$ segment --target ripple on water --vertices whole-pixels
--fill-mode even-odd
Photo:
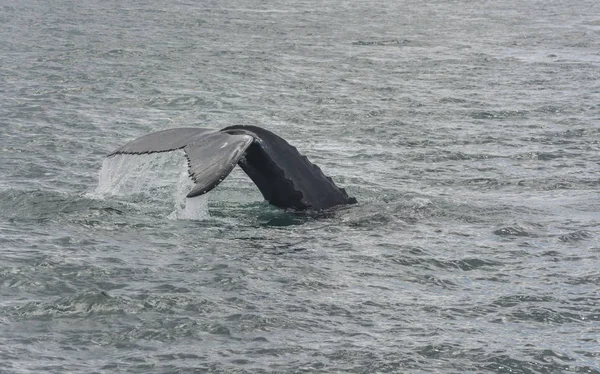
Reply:
[[[574,243],[582,241],[589,240],[593,238],[593,236],[589,231],[583,230],[578,230],[573,232],[561,235],[560,235],[558,239],[562,242],[569,243]]]
[[[530,228],[526,226],[518,224],[514,224],[514,225],[503,227],[495,230],[492,232],[496,235],[504,237],[533,237],[537,236],[534,231]]]

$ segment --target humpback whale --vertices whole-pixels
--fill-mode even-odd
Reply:
[[[151,133],[131,141],[111,153],[107,157],[119,154],[143,154],[173,151],[183,149],[188,162],[189,174],[195,184],[191,191],[187,194],[188,198],[202,195],[213,189],[226,178],[237,163],[259,189],[266,201],[279,208],[297,210],[321,210],[339,205],[356,203],[357,199],[348,196],[345,190],[337,186],[332,179],[324,174],[319,167],[311,162],[293,146],[274,133],[260,127],[247,125],[237,125],[218,130],[199,128],[174,128]]]

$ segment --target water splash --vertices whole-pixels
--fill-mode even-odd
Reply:
[[[148,202],[159,204],[166,202],[173,204],[174,210],[168,215],[169,219],[201,220],[209,218],[207,200],[204,196],[189,199],[185,197],[187,193],[193,186],[193,182],[188,175],[187,162],[183,155],[175,152],[171,153],[148,154],[132,156],[118,155],[105,159],[99,173],[98,184],[94,192],[89,193],[88,197],[98,199],[104,199],[110,196],[118,196],[135,203]]]
[[[189,177],[188,171],[186,162],[184,169],[180,173],[179,180],[177,184],[177,188],[175,194],[175,210],[167,217],[174,220],[178,219],[187,220],[200,220],[209,218],[207,199],[206,195],[199,196],[192,198],[185,198],[186,194],[190,191],[193,186],[193,182]]]

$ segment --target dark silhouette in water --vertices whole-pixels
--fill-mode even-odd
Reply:
[[[218,131],[200,128],[177,128],[155,132],[131,141],[108,155],[125,154],[139,154],[165,152],[183,149],[187,157],[190,175],[196,186],[187,194],[189,198],[201,195],[211,190],[226,178],[237,163],[257,186],[267,201],[276,207],[300,210],[322,210],[338,205],[356,203],[356,199],[348,196],[345,190],[336,186],[332,179],[324,174],[318,166],[312,163],[285,140],[270,131],[254,126],[231,126]]]

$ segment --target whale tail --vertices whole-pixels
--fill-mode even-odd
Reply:
[[[140,154],[165,152],[183,149],[187,158],[190,176],[195,183],[194,188],[188,193],[187,197],[199,196],[211,190],[224,180],[238,163],[257,186],[267,201],[275,206],[300,210],[312,209],[317,210],[325,209],[336,205],[356,203],[356,199],[349,197],[344,189],[340,188],[315,165],[282,138],[267,130],[254,126],[232,126],[218,131],[200,128],[177,128],[160,131],[143,136],[128,143],[109,154],[108,157],[119,154]]]

